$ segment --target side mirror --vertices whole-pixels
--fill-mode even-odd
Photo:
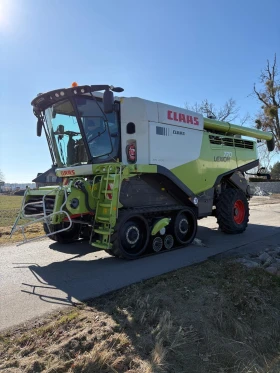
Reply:
[[[108,89],[107,88],[104,92],[103,96],[103,100],[104,110],[105,114],[108,114],[113,112],[114,110],[114,97],[113,92]]]
[[[43,123],[41,119],[42,118],[38,118],[37,123],[37,136],[40,137],[41,137],[42,131]]]
[[[269,152],[273,151],[275,147],[275,143],[274,136],[273,137],[271,140],[267,140],[267,148]]]

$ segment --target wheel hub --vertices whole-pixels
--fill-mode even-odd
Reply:
[[[129,244],[133,245],[139,240],[140,234],[139,230],[136,226],[133,226],[129,227],[126,233],[126,239]]]
[[[240,224],[242,224],[244,220],[245,216],[245,207],[242,201],[241,200],[237,200],[234,205],[234,210],[233,208],[234,214],[234,219],[235,223]]]
[[[180,233],[185,234],[188,232],[188,223],[187,219],[183,218],[183,220],[182,218],[179,224],[179,229]]]
[[[158,252],[162,249],[163,245],[163,242],[161,238],[160,237],[156,237],[153,241],[152,248],[153,246],[153,251]]]
[[[174,243],[174,238],[173,240],[172,234],[171,236],[170,234],[166,236],[164,240],[164,245],[167,250],[171,249],[172,248]]]

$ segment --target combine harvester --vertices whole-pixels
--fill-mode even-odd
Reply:
[[[105,85],[79,86],[74,82],[70,88],[59,89],[38,95],[32,102],[33,110],[37,120],[37,135],[41,136],[43,128],[49,147],[52,161],[56,168],[56,175],[61,178],[61,185],[26,190],[21,210],[12,230],[24,229],[35,222],[43,222],[46,236],[60,243],[68,243],[85,238],[93,247],[105,250],[113,256],[129,259],[135,259],[147,254],[187,246],[194,240],[197,230],[197,221],[204,217],[215,216],[221,230],[229,235],[245,231],[249,218],[250,188],[245,178],[245,172],[259,165],[255,141],[250,141],[240,136],[266,140],[269,152],[274,149],[273,134],[207,118],[200,114],[177,107],[138,98],[114,97],[114,92],[120,92],[124,89]],[[27,224],[19,225],[21,219],[31,219]]]

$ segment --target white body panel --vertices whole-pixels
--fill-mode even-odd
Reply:
[[[188,110],[160,103],[153,102],[138,98],[120,98],[121,116],[122,159],[123,164],[127,164],[126,146],[130,141],[135,140],[137,145],[137,164],[155,164],[163,166],[170,169],[199,158],[201,147],[203,132],[203,116]],[[127,134],[127,123],[134,122],[136,131],[132,134]]]
[[[163,166],[169,169],[174,168],[188,162],[195,160],[199,158],[203,133],[200,131],[186,129],[178,126],[171,126],[160,123],[150,122],[149,125],[149,164],[155,164]]]
[[[156,121],[158,120],[158,116],[157,107],[154,103],[142,99],[136,98],[126,98],[121,100],[121,127],[122,149],[122,159],[124,164],[128,163],[127,162],[126,151],[126,145],[129,140],[136,140],[137,144],[137,163],[142,164],[149,164],[149,152],[148,148],[149,140],[149,134],[148,123],[149,119]],[[135,134],[127,134],[126,128],[128,123],[134,123],[136,130]]]
[[[180,126],[192,130],[198,130],[202,131],[204,127],[203,119],[202,115],[185,109],[181,109],[177,107],[159,103],[157,103],[158,111],[158,123],[164,123],[172,125]]]

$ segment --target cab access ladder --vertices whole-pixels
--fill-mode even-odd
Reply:
[[[118,216],[119,200],[120,189],[122,177],[122,167],[118,164],[110,164],[103,167],[103,172],[105,172],[94,177],[99,179],[99,183],[94,183],[93,187],[98,187],[96,210],[92,234],[98,235],[99,239],[95,239],[91,237],[90,243],[94,247],[107,250],[111,248],[110,239]]]

